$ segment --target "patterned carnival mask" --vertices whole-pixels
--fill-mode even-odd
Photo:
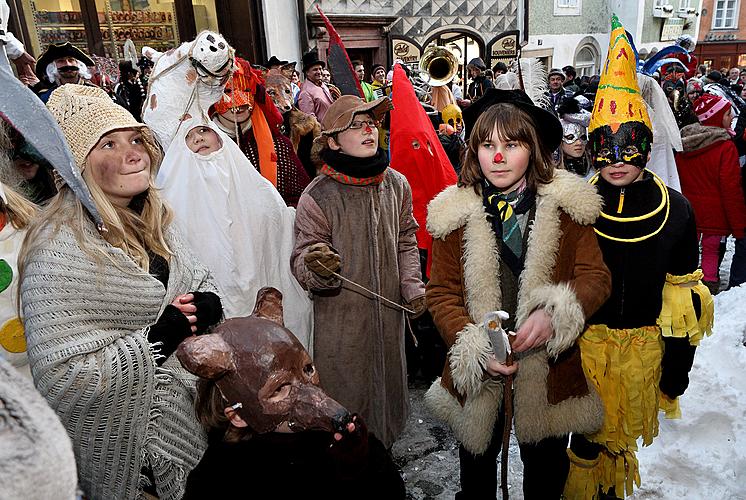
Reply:
[[[565,144],[572,144],[579,140],[587,141],[587,133],[586,128],[576,123],[561,120],[563,127],[563,139],[562,139]]]
[[[629,164],[641,169],[645,168],[652,145],[652,134],[649,128],[640,122],[627,122],[620,125],[616,133],[612,133],[609,125],[593,131],[590,136],[590,146],[592,154],[592,161],[595,168],[600,169],[604,167],[620,163]]]
[[[595,100],[589,128],[589,143],[592,165],[597,169],[620,163],[625,163],[643,169],[647,163],[653,140],[651,121],[637,81],[636,68],[636,56],[624,29],[616,15],[612,15],[612,29],[607,60],[603,67]]]

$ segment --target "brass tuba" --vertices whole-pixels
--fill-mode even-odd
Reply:
[[[436,87],[443,86],[452,81],[458,70],[458,60],[451,50],[442,46],[435,46],[427,49],[424,53],[420,61],[419,67],[420,71],[420,78],[431,87]]]

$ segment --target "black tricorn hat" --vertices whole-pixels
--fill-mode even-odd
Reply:
[[[302,61],[303,69],[302,67],[304,73],[311,67],[319,64],[323,67],[327,67],[326,66],[325,62],[321,61],[318,56],[318,51],[314,49],[308,52],[302,56]]]
[[[59,44],[51,44],[43,54],[38,58],[35,69],[36,75],[40,80],[46,79],[46,69],[49,64],[57,59],[64,57],[73,57],[81,61],[87,66],[94,66],[95,64],[91,58],[78,48],[67,41]]]
[[[501,90],[490,87],[483,96],[475,101],[462,112],[467,140],[479,116],[487,109],[493,105],[503,103],[513,104],[527,113],[533,120],[539,139],[545,143],[548,150],[555,151],[559,146],[563,136],[563,129],[559,119],[552,113],[536,105],[523,90]]]
[[[289,61],[284,60],[280,60],[275,56],[274,55],[263,65],[267,68],[271,68],[273,66],[285,66],[285,65],[289,64]]]

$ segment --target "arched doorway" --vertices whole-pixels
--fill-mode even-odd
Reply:
[[[461,86],[465,94],[467,77],[466,66],[471,59],[478,57],[485,59],[485,48],[484,41],[477,35],[464,29],[454,28],[433,35],[428,39],[423,46],[423,53],[428,48],[434,46],[445,46],[453,52],[459,62],[459,66],[457,74],[461,82]]]

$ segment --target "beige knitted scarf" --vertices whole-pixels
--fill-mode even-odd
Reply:
[[[181,499],[187,474],[197,464],[206,446],[206,437],[193,414],[194,380],[172,356],[159,368],[155,362],[157,347],[149,344],[146,332],[174,296],[196,290],[216,292],[208,271],[195,260],[172,229],[167,232],[167,243],[175,254],[170,263],[170,276],[167,289],[155,278],[144,272],[118,248],[106,246],[117,265],[112,265],[106,259],[96,262],[83,252],[69,228],[64,224],[56,234],[50,229],[40,234],[42,243],[29,254],[25,274],[20,285],[30,364],[36,387],[56,412],[72,440],[79,473],[80,486],[88,499],[131,499],[137,497],[147,480],[141,473],[142,466],[151,467],[160,499]],[[93,238],[97,234],[92,222],[86,230]]]

